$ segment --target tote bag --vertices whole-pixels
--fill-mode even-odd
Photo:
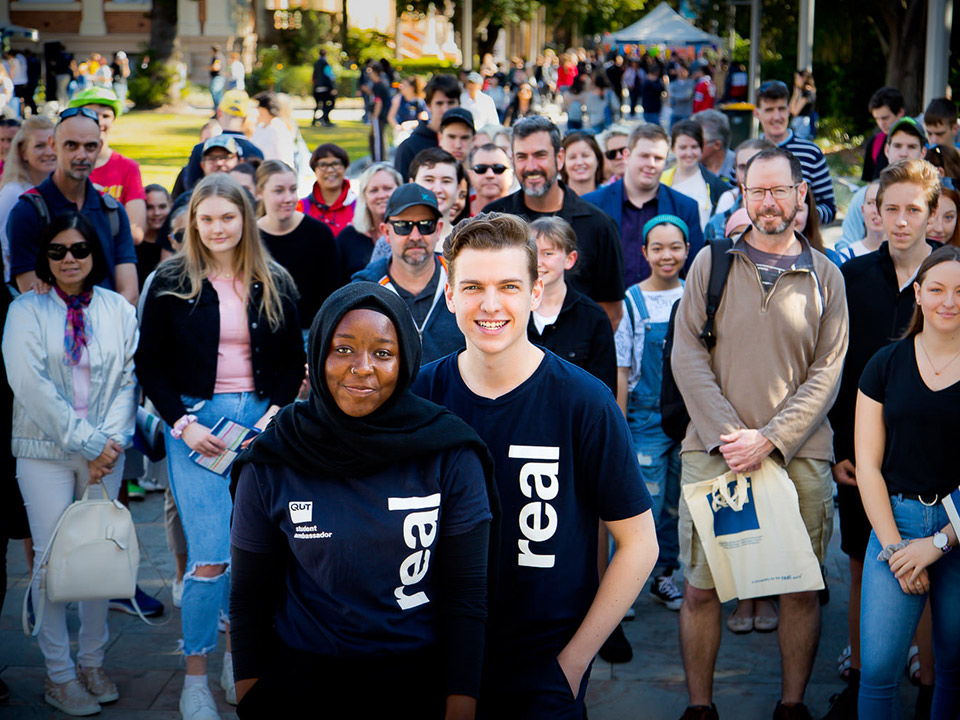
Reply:
[[[734,598],[744,599],[823,589],[824,585],[819,563],[814,553],[800,513],[796,489],[785,470],[768,457],[756,472],[741,474],[730,471],[714,479],[683,486],[684,495],[703,546],[720,601],[725,602]]]

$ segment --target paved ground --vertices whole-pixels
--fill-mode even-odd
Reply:
[[[140,585],[166,603],[168,624],[152,628],[134,618],[113,611],[110,616],[111,637],[104,666],[120,688],[121,699],[104,710],[100,717],[145,720],[176,720],[184,667],[177,651],[180,627],[180,612],[171,606],[169,584],[174,572],[173,557],[166,549],[162,510],[162,494],[154,493],[132,507],[141,543]],[[677,615],[643,595],[636,602],[637,619],[625,623],[624,628],[636,651],[630,664],[611,666],[599,660],[594,667],[587,703],[591,720],[677,720],[686,703],[678,644]],[[779,665],[776,634],[736,636],[725,630],[716,676],[716,701],[724,720],[757,720],[769,718],[779,694]],[[20,605],[28,578],[21,543],[12,543],[8,551],[9,576],[7,597],[0,620],[0,674],[13,691],[10,703],[0,706],[0,720],[65,717],[42,702],[44,671],[42,657],[34,639],[25,637],[20,629]],[[832,601],[824,608],[823,637],[808,695],[808,704],[818,717],[827,710],[829,696],[843,687],[837,677],[835,657],[845,643],[847,566],[834,536],[827,569]],[[211,684],[223,718],[235,718],[217,685],[222,654],[211,656]],[[916,690],[903,682],[904,717],[911,717]],[[75,642],[78,618],[73,610],[68,617]]]

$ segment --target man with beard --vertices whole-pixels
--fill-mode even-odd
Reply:
[[[838,268],[795,231],[795,217],[808,192],[799,160],[782,148],[759,151],[748,163],[743,182],[744,203],[753,226],[735,239],[725,292],[714,319],[715,344],[711,351],[700,337],[707,316],[706,297],[713,253],[700,253],[692,264],[677,314],[672,357],[673,372],[691,418],[681,449],[681,486],[712,479],[730,470],[741,473],[757,468],[767,456],[784,466],[797,491],[799,508],[815,554],[822,565],[833,525],[832,475],[833,433],[826,414],[836,398],[848,339],[848,319],[843,278]],[[715,720],[720,716],[712,702],[713,673],[721,639],[721,607],[703,547],[684,496],[681,492],[679,531],[681,561],[685,568],[686,587],[680,614],[680,638],[690,704],[681,720]],[[808,720],[811,716],[803,701],[820,637],[820,607],[816,591],[780,595],[779,645],[782,659],[782,689],[773,720]]]
[[[380,229],[391,246],[391,257],[374,261],[353,276],[352,280],[376,282],[395,292],[403,299],[410,311],[421,338],[422,346],[421,364],[426,364],[464,348],[464,337],[457,325],[455,316],[447,308],[443,297],[448,277],[445,262],[433,249],[443,225],[443,217],[434,192],[412,182],[399,187],[390,197]]]
[[[45,291],[50,288],[36,277],[35,268],[39,242],[48,221],[67,210],[80,211],[96,228],[107,264],[107,274],[101,285],[121,294],[136,306],[139,294],[135,252],[128,217],[122,205],[111,196],[102,196],[89,178],[100,152],[102,143],[99,117],[92,109],[81,107],[67,109],[61,115],[51,140],[57,156],[57,167],[47,179],[20,197],[8,217],[7,234],[10,239],[11,275],[22,293],[34,288]]]
[[[568,271],[566,282],[600,304],[608,314],[615,330],[622,316],[625,291],[618,228],[611,217],[567,189],[558,176],[564,161],[560,130],[548,119],[539,115],[521,120],[513,128],[512,148],[514,159],[514,171],[522,189],[485,206],[485,212],[505,212],[520,216],[529,223],[541,217],[558,216],[570,223],[577,237],[579,257],[575,272]]]

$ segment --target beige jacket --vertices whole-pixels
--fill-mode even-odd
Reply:
[[[844,282],[838,268],[823,254],[812,249],[802,237],[803,250],[793,269],[782,274],[765,298],[757,266],[747,257],[742,235],[729,250],[734,256],[723,297],[715,317],[716,346],[710,352],[699,337],[706,317],[706,291],[709,280],[711,252],[700,252],[691,265],[677,315],[672,360],[673,373],[692,419],[681,449],[714,452],[721,443],[719,436],[737,429],[757,429],[776,447],[785,463],[796,457],[833,461],[832,430],[826,416],[837,395],[848,339],[848,321]]]

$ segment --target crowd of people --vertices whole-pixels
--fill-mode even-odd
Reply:
[[[593,657],[626,663],[633,652],[620,624],[643,589],[677,616],[689,700],[681,720],[716,720],[713,683],[723,624],[735,633],[778,631],[783,685],[774,720],[811,719],[804,699],[820,640],[820,605],[829,597],[822,571],[837,509],[851,572],[849,638],[834,638],[844,681],[826,717],[898,718],[902,668],[920,685],[916,718],[960,718],[960,630],[950,603],[960,587],[958,540],[943,500],[956,490],[956,454],[942,434],[960,407],[960,245],[956,103],[941,97],[913,119],[896,88],[881,88],[869,103],[879,131],[865,143],[864,187],[853,197],[837,247],[825,247],[822,229],[837,217],[833,182],[815,133],[815,85],[809,72],[760,84],[755,112],[763,135],[731,147],[730,123],[713,101],[746,92],[741,68],[714,69],[705,59],[691,63],[546,54],[534,73],[485,61],[479,72],[394,81],[389,65],[369,64],[370,159],[352,182],[350,154],[333,142],[307,148],[284,97],[211,82],[215,107],[173,188],[144,183],[138,164],[109,147],[110,128],[123,120],[123,98],[100,82],[76,91],[59,115],[4,123],[0,183],[3,333],[5,465],[2,541],[21,539],[30,564],[45,553],[63,510],[92,483],[122,502],[164,489],[168,546],[178,561],[172,601],[180,607],[186,675],[178,709],[185,720],[218,718],[207,675],[220,630],[227,633],[219,685],[242,719],[313,706],[320,676],[328,713],[364,717],[403,713],[425,717],[583,718]],[[121,694],[104,669],[108,608],[156,617],[163,604],[138,588],[135,597],[82,602],[77,659],[72,659],[65,604],[49,601],[34,576],[48,703],[69,715],[93,715]],[[786,484],[779,512],[797,527],[816,576],[796,585],[787,552],[779,590],[745,592],[724,622],[720,528],[777,472]],[[328,125],[336,87],[322,54],[313,77],[320,124]],[[148,418],[162,424],[161,458],[130,447]],[[546,97],[564,103],[567,132],[539,111]],[[705,484],[714,487],[710,528],[692,499]],[[252,431],[238,456],[225,437],[225,425]],[[734,570],[759,588],[770,583],[742,563]],[[213,48],[210,79],[224,79],[224,62]],[[385,128],[399,141],[390,159]]]

